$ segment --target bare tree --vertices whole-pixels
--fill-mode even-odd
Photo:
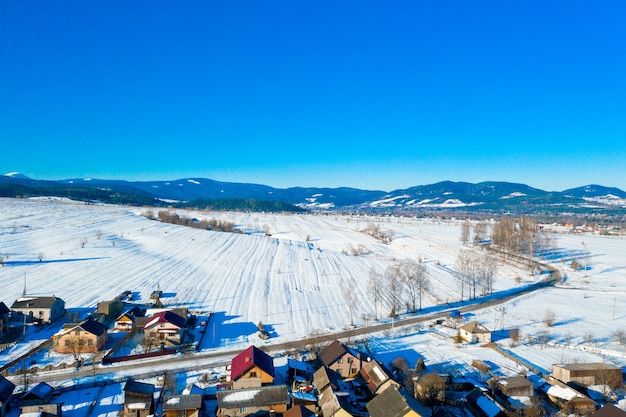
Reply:
[[[412,305],[412,311],[417,312],[416,303],[418,300],[419,304],[419,310],[422,310],[422,292],[428,288],[429,284],[428,276],[424,265],[414,260],[406,260],[397,264],[390,268],[390,273],[395,274],[399,282],[405,286],[408,292]]]
[[[461,242],[463,245],[467,245],[470,239],[470,232],[471,226],[469,220],[466,220],[461,223]]]
[[[398,311],[400,299],[400,293],[401,289],[399,280],[397,275],[394,270],[395,266],[387,268],[386,281],[386,301],[390,308],[389,317],[396,317]]]
[[[368,291],[372,300],[374,307],[374,320],[378,320],[378,306],[381,302],[381,299],[383,287],[382,277],[380,273],[373,267],[370,272],[370,277],[368,283]]]
[[[348,307],[350,315],[350,326],[353,328],[354,324],[353,315],[355,306],[356,308],[357,299],[354,293],[355,289],[355,285],[354,281],[351,277],[346,279],[344,284],[341,288],[341,292],[347,307]]]
[[[487,238],[488,224],[484,221],[480,221],[475,224],[473,229],[474,231],[474,235],[473,239],[474,243],[479,243]]]
[[[543,321],[546,327],[548,327],[548,328],[553,326],[556,320],[556,313],[554,310],[548,309],[544,311]]]

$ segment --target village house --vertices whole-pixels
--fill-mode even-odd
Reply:
[[[507,417],[506,411],[503,406],[502,406],[485,392],[478,388],[475,388],[466,398],[467,407],[474,416],[479,417]]]
[[[365,362],[360,370],[360,374],[366,383],[371,393],[376,394],[386,389],[390,386],[394,385],[398,386],[398,384],[391,378],[390,373],[384,366],[375,360],[370,360],[369,362]]]
[[[366,407],[369,412],[371,417],[426,417],[431,414],[422,408],[416,401],[409,397],[402,394],[397,386],[391,386],[375,396],[372,400],[367,403]]]
[[[283,417],[315,417],[315,413],[309,409],[302,406],[294,406],[290,408],[283,414]]]
[[[331,344],[327,346],[320,352],[319,356],[323,365],[328,367],[338,373],[343,378],[349,378],[354,377],[359,373],[363,363],[369,360],[368,356],[349,347],[335,339]]]
[[[255,415],[269,415],[271,411],[276,414],[281,415],[286,412],[289,404],[289,394],[286,385],[267,386],[218,391],[217,396],[218,408],[217,417],[235,417]]]
[[[165,395],[162,404],[162,409],[166,417],[199,417],[201,414],[201,410],[203,402],[202,399],[202,395],[198,394],[192,394],[188,395]]]
[[[604,363],[571,363],[573,364],[554,365],[552,371],[552,376],[557,379],[565,383],[574,383],[585,387],[595,385],[607,385],[614,389],[623,386],[623,379],[622,368]]]
[[[185,320],[181,316],[170,311],[161,311],[148,318],[143,328],[144,332],[144,343],[148,344],[165,346],[177,346],[185,342],[183,334],[184,334]]]
[[[442,402],[445,398],[446,378],[436,373],[426,373],[418,376],[413,379],[414,385],[414,397],[419,400],[429,400],[427,401],[436,400]]]
[[[39,297],[33,296],[25,296],[15,301],[11,307],[11,310],[22,314],[41,323],[52,322],[65,316],[65,304],[63,300],[55,296],[43,296]]]
[[[9,328],[9,321],[10,309],[3,303],[5,302],[0,302],[0,340],[2,340],[5,336]]]
[[[62,404],[53,402],[53,398],[54,388],[44,382],[40,382],[23,395],[20,400],[20,406],[21,414],[36,414],[43,417],[61,417],[62,413]]]
[[[348,396],[340,392],[337,392],[329,385],[319,393],[318,403],[324,417],[353,417],[352,408],[348,400]]]
[[[273,359],[255,346],[251,346],[233,358],[231,362],[231,374],[230,378],[234,389],[254,387],[259,387],[273,384],[275,377]]]
[[[626,412],[611,404],[607,404],[592,414],[591,417],[626,417]]]
[[[481,324],[476,321],[473,321],[460,327],[459,334],[463,341],[470,343],[491,343],[491,331]]]
[[[339,378],[336,372],[325,366],[323,366],[314,373],[313,382],[316,389],[320,392],[329,387],[334,390],[338,390],[340,386],[339,382]]]
[[[107,326],[92,319],[88,319],[78,324],[73,324],[65,325],[62,331],[53,336],[53,349],[60,353],[93,353],[97,352],[104,347],[108,339]]]
[[[119,315],[123,308],[125,304],[121,301],[116,299],[117,300],[111,300],[99,302],[97,305],[97,314],[104,316],[105,320],[108,320]]]
[[[4,377],[5,376],[0,375],[0,417],[4,417],[8,410],[8,406],[11,402],[13,398],[13,394],[15,387],[15,385]]]
[[[493,387],[494,391],[498,391],[508,397],[534,397],[534,385],[530,380],[522,376],[514,376],[516,377],[494,379],[489,381],[489,385]]]
[[[574,414],[589,415],[595,411],[595,401],[584,395],[560,381],[554,378],[547,378],[545,383],[540,388],[541,391],[545,393],[552,402],[558,407],[560,411],[566,414]]]
[[[146,417],[154,415],[155,409],[154,399],[155,385],[140,382],[130,379],[124,384],[124,400],[123,417]]]
[[[116,318],[114,326],[114,329],[120,331],[126,331],[130,332],[136,330],[136,326],[137,318],[145,316],[145,311],[138,306],[133,306],[133,307],[125,311]],[[145,325],[145,323],[142,324]]]

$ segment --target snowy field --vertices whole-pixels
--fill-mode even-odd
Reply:
[[[396,261],[410,258],[422,260],[430,277],[430,288],[421,301],[425,309],[461,300],[461,295],[452,272],[461,245],[461,220],[416,219],[403,217],[373,217],[326,215],[292,215],[249,213],[178,212],[184,217],[217,218],[234,222],[240,234],[205,231],[146,219],[143,208],[83,204],[58,199],[0,199],[0,253],[5,263],[0,269],[0,300],[9,306],[26,290],[29,295],[55,295],[65,300],[67,308],[95,308],[99,301],[109,300],[126,290],[133,291],[137,302],[149,302],[150,293],[160,287],[166,306],[184,306],[199,313],[213,312],[211,340],[202,347],[242,347],[260,343],[255,326],[261,320],[272,336],[271,342],[295,340],[314,333],[330,333],[348,328],[350,313],[340,288],[351,281],[355,287],[354,323],[360,327],[373,320],[375,308],[367,287],[372,268],[381,273]],[[626,326],[626,239],[615,237],[558,233],[554,234],[558,255],[553,264],[561,270],[565,278],[558,286],[524,295],[510,302],[469,313],[465,320],[477,319],[491,329],[519,328],[521,336],[513,347],[511,339],[498,341],[503,347],[540,368],[550,370],[552,363],[594,360],[626,365],[625,349],[612,334]],[[412,366],[420,355],[428,365],[447,370],[464,369],[474,357],[495,364],[497,373],[510,376],[519,372],[518,365],[490,349],[473,346],[456,346],[442,337],[446,329],[434,332],[416,326],[372,336],[368,343],[382,361],[403,355]],[[527,268],[501,263],[495,276],[495,294],[539,280]],[[393,241],[387,244],[363,232],[371,223],[393,233]],[[581,257],[586,250],[589,268],[585,271],[570,268],[571,257]],[[543,319],[548,309],[555,313],[555,324],[547,328]],[[389,310],[382,309],[377,315],[386,316]]]

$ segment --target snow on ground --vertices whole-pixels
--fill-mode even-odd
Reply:
[[[151,291],[161,288],[166,305],[187,307],[198,312],[213,312],[202,348],[241,347],[262,342],[256,335],[256,324],[261,320],[275,341],[294,340],[315,332],[335,332],[347,328],[351,315],[339,288],[353,279],[357,300],[354,317],[357,327],[373,320],[374,308],[366,286],[372,269],[382,272],[395,261],[410,258],[423,260],[431,280],[431,288],[421,302],[427,308],[461,299],[452,271],[461,243],[460,220],[418,219],[403,217],[237,213],[179,212],[186,217],[217,218],[234,222],[242,234],[205,231],[162,223],[143,217],[144,208],[84,204],[56,199],[13,200],[0,198],[0,253],[5,263],[0,269],[1,300],[10,306],[26,288],[29,295],[55,295],[64,299],[68,308],[95,308],[98,302],[111,299],[127,289],[133,292],[138,302],[148,302]],[[624,348],[613,336],[614,331],[626,328],[626,274],[625,239],[617,237],[554,233],[555,249],[546,255],[562,272],[564,279],[558,286],[527,294],[496,307],[483,308],[465,316],[496,330],[519,328],[522,337],[512,346],[514,341],[504,338],[497,342],[507,351],[548,372],[554,362],[607,361],[625,366]],[[468,345],[455,346],[444,329],[427,330],[424,326],[375,334],[367,340],[373,354],[385,362],[404,355],[412,367],[421,355],[429,366],[463,373],[474,358],[490,364],[495,374],[514,375],[522,369],[514,362],[491,349]],[[538,281],[525,267],[500,264],[495,282],[495,293]],[[384,243],[362,231],[373,224],[394,235],[391,243]],[[570,261],[575,258],[589,266],[584,270],[572,270]],[[547,311],[554,311],[555,321],[550,328],[543,322]],[[0,352],[0,365],[15,353]],[[13,350],[24,349],[20,343]],[[389,309],[377,313],[385,316]]]

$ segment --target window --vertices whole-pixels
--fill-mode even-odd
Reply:
[[[342,358],[341,357],[337,359],[336,362],[336,363],[341,364],[342,362]]]
[[[88,339],[88,344],[89,346],[93,346],[93,341],[92,339]]]
[[[257,375],[256,371],[251,371],[250,373],[250,377],[252,378],[256,378],[257,376]]]
[[[348,364],[352,364],[353,362],[353,358],[349,357],[347,360]]]
[[[70,345],[70,340],[68,339],[66,339],[64,343],[66,347],[69,347]]]

